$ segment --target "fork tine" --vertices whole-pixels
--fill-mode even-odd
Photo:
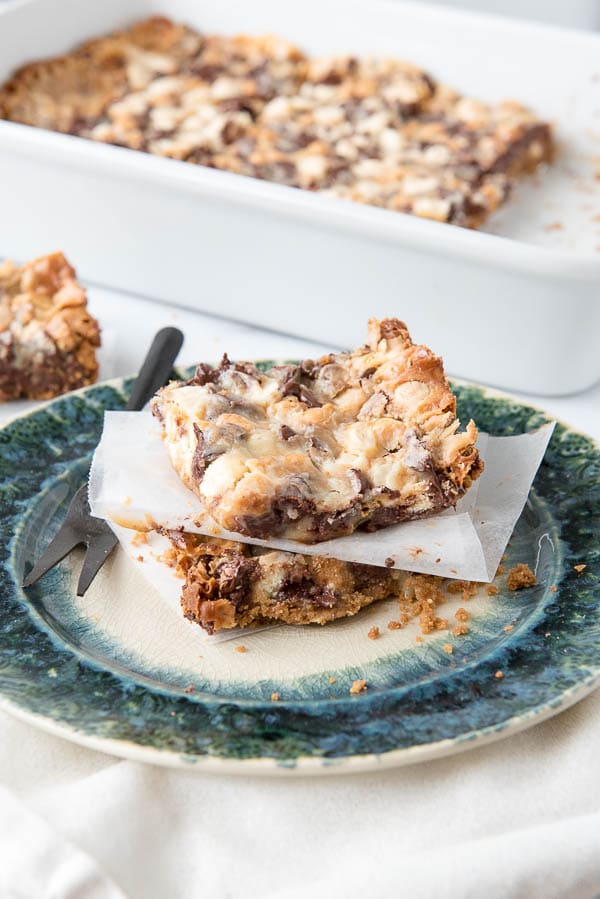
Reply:
[[[98,572],[118,542],[117,538],[108,528],[106,533],[94,536],[91,541],[86,552],[77,587],[77,596],[83,596],[89,587]]]
[[[65,528],[63,525],[22,583],[24,588],[31,586],[59,562],[78,545],[84,542],[84,538],[73,529],[69,527]]]

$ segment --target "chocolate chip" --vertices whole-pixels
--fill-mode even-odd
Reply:
[[[359,495],[363,495],[371,486],[368,478],[364,472],[358,469],[350,468],[348,473],[349,479],[355,491]]]
[[[226,558],[218,567],[217,571],[219,580],[219,594],[225,597],[236,605],[245,598],[249,582],[257,567],[257,562],[234,553],[230,558]]]
[[[282,396],[287,397],[291,396],[295,397],[310,408],[320,407],[322,404],[316,397],[311,390],[304,385],[290,380],[282,389]]]
[[[374,510],[371,516],[361,527],[368,532],[373,532],[377,530],[409,519],[413,519],[420,516],[415,515],[414,509],[406,508],[398,505],[394,507],[380,507]],[[427,511],[431,512],[431,509]]]
[[[221,130],[221,139],[223,144],[227,145],[233,142],[239,134],[239,126],[235,121],[230,120],[226,122]]]
[[[223,71],[223,67],[219,65],[203,64],[197,61],[190,63],[189,68],[190,72],[199,78],[206,81],[213,82]]]
[[[196,484],[200,484],[209,465],[229,450],[234,443],[245,437],[246,431],[242,426],[230,423],[221,425],[217,438],[208,436],[210,431],[205,433],[195,421],[193,427],[196,438],[196,447],[192,458],[191,475]]]
[[[307,606],[321,608],[334,608],[339,598],[339,594],[329,586],[320,584],[308,577],[304,577],[300,579],[285,579],[275,595],[277,601],[302,607]]]
[[[282,439],[286,441],[290,439],[295,436],[296,436],[296,432],[291,428],[284,424],[280,428],[280,435]]]
[[[193,427],[196,438],[196,446],[192,460],[191,471],[191,475],[193,480],[196,484],[200,484],[204,476],[208,463],[205,453],[205,448],[204,433],[198,425],[194,422]]]
[[[395,319],[385,319],[380,322],[380,334],[382,338],[391,339],[398,337],[407,332],[407,328],[404,322],[394,318]]]
[[[190,386],[204,386],[209,383],[214,383],[218,380],[219,374],[218,370],[214,369],[206,364],[202,363],[197,366],[194,376],[186,384]]]

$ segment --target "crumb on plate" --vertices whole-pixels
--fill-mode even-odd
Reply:
[[[507,588],[512,591],[515,591],[533,586],[537,583],[536,577],[527,564],[521,563],[510,569],[507,578]]]

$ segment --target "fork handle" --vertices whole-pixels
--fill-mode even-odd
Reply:
[[[156,335],[149,349],[136,379],[132,387],[130,396],[125,408],[130,411],[140,411],[152,397],[160,387],[166,383],[184,339],[181,331],[174,327],[167,327],[160,330]]]

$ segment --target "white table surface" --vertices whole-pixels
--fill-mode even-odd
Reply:
[[[0,713],[0,782],[55,832],[97,860],[131,899],[185,899],[223,897],[341,897],[505,897],[590,899],[600,894],[600,694],[595,694],[556,718],[507,740],[454,757],[401,770],[342,778],[276,780],[251,777],[232,778],[153,768],[83,749]],[[90,288],[90,307],[103,324],[107,345],[102,376],[125,375],[136,370],[156,329],[169,323],[179,326],[187,336],[180,362],[216,361],[225,349],[232,358],[295,357],[320,354],[326,347],[97,288]],[[542,399],[524,396],[569,423],[600,438],[600,390],[600,386],[574,397]],[[106,892],[53,890],[46,886],[34,899],[102,899]],[[0,793],[0,860],[9,863],[10,834],[2,833],[2,797]],[[1,899],[35,897],[24,888],[1,893]],[[27,404],[9,404],[0,409],[2,420]]]

